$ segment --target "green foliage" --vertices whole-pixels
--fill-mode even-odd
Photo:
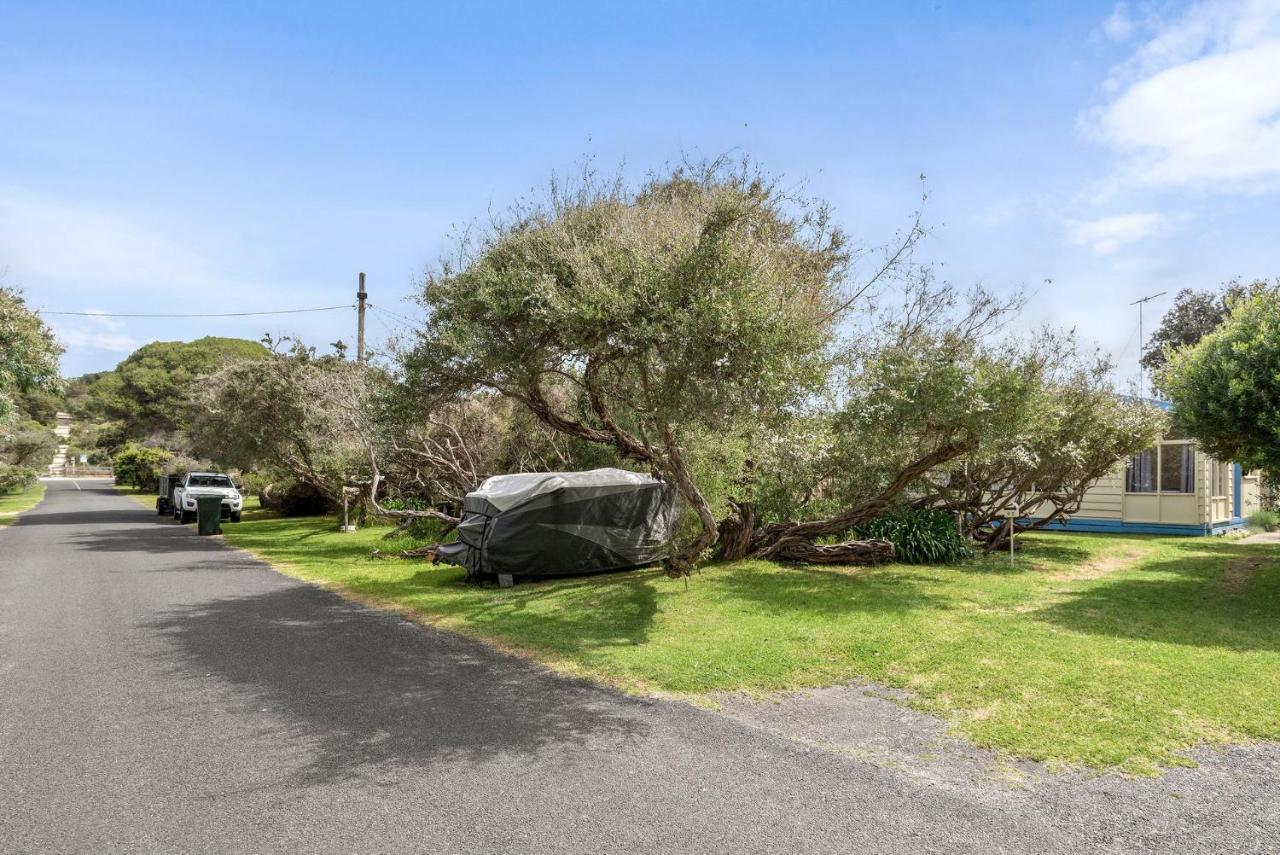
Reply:
[[[861,538],[888,540],[894,544],[897,560],[908,564],[954,564],[969,556],[969,551],[953,515],[942,510],[924,508],[898,509],[858,527],[857,532]]]
[[[1232,304],[1268,288],[1266,282],[1256,281],[1247,286],[1238,281],[1232,281],[1219,291],[1198,291],[1183,289],[1176,296],[1173,304],[1162,318],[1158,327],[1149,339],[1141,359],[1142,365],[1149,371],[1158,374],[1166,366],[1169,353],[1185,347],[1193,346],[1215,329],[1229,316]]]
[[[223,467],[248,471],[262,467],[286,472],[328,497],[331,503],[340,502],[343,486],[369,478],[367,450],[356,427],[364,425],[363,413],[371,387],[384,380],[382,373],[332,356],[316,356],[312,350],[296,342],[287,353],[270,353],[265,360],[235,362],[201,381],[192,391],[189,434],[193,451]]]
[[[51,430],[36,422],[25,422],[11,429],[0,428],[0,459],[16,466],[35,467],[42,467],[50,462],[58,444],[58,438]]]
[[[34,468],[22,466],[16,466],[0,462],[0,494],[11,493],[28,490],[36,486],[38,482],[39,472]]]
[[[717,163],[678,168],[633,189],[588,178],[576,187],[553,186],[545,203],[517,210],[510,220],[464,241],[457,260],[446,261],[426,282],[421,299],[430,317],[405,365],[410,386],[423,396],[438,388],[493,389],[527,405],[545,424],[568,436],[616,449],[621,457],[652,468],[673,483],[696,514],[701,532],[673,563],[685,568],[715,538],[715,522],[692,451],[716,433],[732,446],[818,391],[827,377],[829,345],[848,295],[842,288],[850,258],[843,237],[822,205],[788,195],[778,184],[752,171]],[[556,401],[551,387],[566,382],[574,392]]]
[[[1274,531],[1280,527],[1280,513],[1275,510],[1267,509],[1260,509],[1249,515],[1247,522],[1248,527],[1252,529],[1268,532]]]
[[[65,395],[61,389],[39,386],[15,395],[16,406],[21,418],[45,425],[53,425],[57,412],[64,410],[66,405]]]
[[[1280,289],[1266,289],[1233,305],[1229,319],[1194,346],[1174,352],[1159,382],[1174,404],[1174,420],[1210,454],[1220,460],[1235,460],[1247,469],[1258,468],[1272,470],[1280,468]]]
[[[232,364],[265,360],[271,352],[260,343],[234,338],[205,337],[191,342],[153,342],[140,348],[119,364],[113,371],[90,375],[72,382],[68,397],[78,418],[89,420],[109,420],[119,422],[123,437],[133,439],[185,430],[189,423],[189,399],[199,378],[212,374]]]
[[[28,308],[21,292],[0,286],[0,423],[10,419],[16,409],[14,396],[38,389],[55,390],[59,387],[58,370],[58,358],[61,352],[52,332],[36,314]]]
[[[131,486],[139,490],[155,490],[166,466],[173,457],[173,453],[164,449],[143,447],[135,444],[127,444],[116,454],[113,462],[115,482],[121,485]]]
[[[446,538],[445,525],[441,520],[429,517],[410,517],[399,521],[392,534],[425,542],[441,542],[452,537]],[[411,499],[389,499],[381,503],[384,508],[395,511],[415,510],[419,511],[432,509],[432,505],[426,501]]]
[[[108,405],[119,392],[119,376],[115,370],[87,374],[66,380],[64,385],[66,410],[72,414],[77,425],[95,424],[110,420]]]
[[[1087,491],[1123,460],[1153,443],[1167,422],[1163,412],[1145,402],[1120,396],[1112,385],[1110,360],[1082,350],[1073,336],[1043,331],[1004,347],[1001,365],[1007,377],[996,384],[1017,390],[1015,395],[990,399],[987,422],[973,450],[934,476],[925,494],[934,505],[945,507],[966,521],[966,533],[994,548],[1005,542],[1008,526],[1003,524],[1009,508],[1017,508],[1018,528],[1046,525],[1062,515],[1076,513]]]
[[[495,381],[514,392],[581,357],[591,358],[611,388],[610,400],[627,407],[620,416],[653,418],[670,424],[697,420],[723,427],[724,416],[785,404],[822,379],[820,357],[831,330],[839,277],[847,261],[843,238],[820,209],[805,210],[757,175],[736,173],[715,164],[708,169],[678,170],[633,192],[612,185],[554,189],[546,207],[525,211],[468,250],[463,267],[447,264],[427,281],[423,294],[431,318],[413,366],[432,376],[448,370],[466,383]]]
[[[36,473],[30,472],[22,476],[16,476],[4,465],[0,463],[0,527],[13,523],[17,515],[36,506],[46,493],[46,486],[36,480]],[[2,486],[10,483],[18,485],[12,488]]]

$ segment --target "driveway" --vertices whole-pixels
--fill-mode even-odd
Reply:
[[[1254,755],[1216,778],[1201,770],[1135,784],[1107,776],[1024,794],[939,786],[840,754],[813,749],[735,720],[677,703],[637,699],[557,675],[448,633],[421,628],[275,573],[250,557],[156,517],[101,482],[54,481],[43,504],[0,533],[0,850],[7,852],[888,852],[1273,851],[1277,844],[1274,755]],[[1240,774],[1262,779],[1232,791]]]

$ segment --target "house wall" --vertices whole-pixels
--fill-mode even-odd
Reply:
[[[1261,508],[1261,490],[1260,479],[1258,475],[1245,475],[1241,478],[1242,488],[1242,516],[1246,517]]]
[[[1086,494],[1079,510],[1066,525],[1053,526],[1072,530],[1164,533],[1189,535],[1219,533],[1242,525],[1240,518],[1234,516],[1234,480],[1231,469],[1223,480],[1223,494],[1212,495],[1214,460],[1197,449],[1194,462],[1196,485],[1193,493],[1125,493],[1126,460],[1096,483]],[[1164,447],[1177,448],[1176,443]]]
[[[1122,520],[1124,516],[1124,467],[1120,466],[1101,479],[1086,492],[1077,516],[1110,520]]]

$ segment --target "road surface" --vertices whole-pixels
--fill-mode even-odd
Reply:
[[[780,852],[1043,852],[1267,849],[1275,843],[1275,802],[1224,816],[1219,799],[1184,808],[1157,785],[1130,806],[1124,781],[1078,787],[1070,795],[985,796],[933,786],[848,757],[817,751],[683,704],[635,699],[560,676],[449,634],[420,628],[277,574],[247,556],[152,515],[100,482],[53,481],[43,504],[0,533],[0,852]]]

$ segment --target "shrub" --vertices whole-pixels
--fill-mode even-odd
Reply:
[[[34,468],[20,466],[11,466],[7,464],[0,463],[0,493],[16,492],[32,488],[37,482],[39,474]]]
[[[1251,514],[1247,519],[1247,524],[1249,528],[1270,532],[1280,528],[1280,511],[1265,509],[1261,509]]]
[[[113,470],[116,484],[132,486],[140,490],[155,490],[166,465],[174,457],[173,453],[163,449],[145,447],[130,443],[122,448],[113,458]]]
[[[857,528],[857,534],[863,538],[888,540],[894,544],[898,560],[907,563],[956,563],[968,556],[969,551],[953,516],[945,511],[924,508],[899,510],[872,520]]]

